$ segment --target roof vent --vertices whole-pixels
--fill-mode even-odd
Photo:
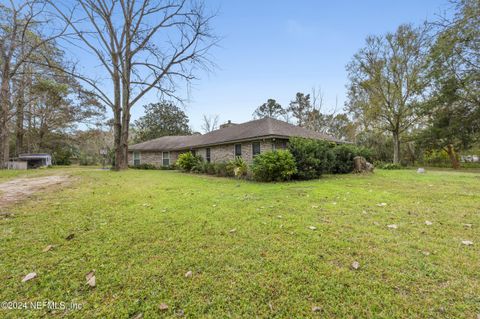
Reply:
[[[231,120],[228,120],[227,122],[221,125],[220,124],[220,129],[221,129],[232,126],[237,125],[236,123],[232,123]]]

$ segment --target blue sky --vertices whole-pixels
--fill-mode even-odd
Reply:
[[[447,0],[422,0],[308,1],[260,1],[206,0],[209,7],[219,10],[219,15],[213,22],[213,27],[217,34],[223,37],[219,47],[213,49],[211,53],[218,68],[210,74],[199,73],[200,79],[193,84],[185,110],[194,129],[200,130],[202,114],[218,114],[222,123],[228,120],[242,122],[250,120],[254,109],[269,98],[275,98],[285,107],[298,91],[309,93],[313,87],[321,87],[323,94],[326,108],[333,108],[337,98],[339,107],[343,108],[347,78],[345,67],[357,50],[363,46],[365,38],[371,34],[380,34],[395,30],[400,23],[421,23],[426,19],[433,19],[435,15],[449,8]],[[134,106],[132,119],[138,118],[144,112],[141,104]]]

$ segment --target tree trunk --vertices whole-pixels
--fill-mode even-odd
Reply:
[[[398,164],[400,163],[400,140],[399,133],[394,131],[393,133],[392,131],[393,137],[393,144],[394,150],[393,159],[393,163]]]
[[[1,106],[0,115],[0,168],[4,168],[6,165],[6,163],[9,159],[9,132],[8,127],[9,105],[9,97],[10,91],[9,84],[10,80],[8,75],[9,73],[9,67],[5,66],[3,71],[3,75],[0,90],[0,102]]]
[[[450,145],[447,145],[447,150],[446,148],[447,153],[449,156],[452,166],[453,169],[458,169],[460,168],[460,164],[458,160],[457,155],[454,148],[452,144],[448,144]]]
[[[33,119],[32,119],[35,108],[34,104],[31,100],[28,104],[27,121],[27,128],[26,133],[27,131],[26,138],[26,152],[28,153],[32,153],[32,147],[31,134],[33,126]],[[31,81],[29,84],[30,88],[32,86]]]
[[[129,134],[130,112],[130,86],[131,78],[130,80],[131,68],[131,53],[130,49],[131,43],[130,32],[129,34],[131,24],[129,19],[126,19],[125,24],[125,30],[127,31],[125,37],[125,48],[123,53],[123,57],[120,61],[121,71],[121,81],[122,95],[121,99],[122,105],[122,124],[120,152],[122,153],[121,157],[122,161],[118,163],[118,169],[122,170],[128,168],[128,138]]]
[[[414,142],[409,142],[405,145],[407,145],[408,150],[411,163],[412,166],[414,166],[416,161],[415,147],[413,143]]]
[[[124,111],[122,115],[122,125],[121,144],[122,160],[123,160],[119,165],[119,169],[127,169],[128,167],[128,142],[129,128],[129,124],[130,116],[128,111]]]
[[[121,169],[121,165],[119,164],[123,163],[123,153],[121,147],[122,126],[121,121],[121,109],[119,103],[118,106],[115,106],[114,113],[114,143],[115,155],[115,159],[113,167],[114,170],[119,170]]]
[[[24,79],[22,79],[18,88],[18,96],[16,108],[16,126],[15,133],[16,137],[15,150],[15,155],[17,156],[23,152],[24,128],[24,111],[25,105],[24,90],[25,88],[24,83]]]
[[[112,80],[114,88],[114,103],[113,107],[114,119],[114,141],[115,159],[113,164],[113,169],[117,171],[123,169],[124,163],[123,153],[122,146],[122,123],[121,92],[119,66],[118,67],[119,59],[118,54],[112,54],[113,69],[113,73]]]

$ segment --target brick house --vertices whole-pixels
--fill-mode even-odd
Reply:
[[[342,142],[328,135],[313,131],[272,118],[264,118],[239,124],[229,122],[221,125],[220,129],[207,133],[203,135],[199,134],[187,136],[166,136],[129,146],[128,157],[128,165],[152,164],[158,167],[167,166],[174,164],[179,154],[190,151],[200,156],[208,162],[225,162],[240,156],[250,163],[255,155],[268,151],[285,148],[289,137],[299,137],[319,139],[337,143]]]

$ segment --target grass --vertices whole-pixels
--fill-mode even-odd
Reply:
[[[147,318],[162,316],[175,318],[181,310],[189,318],[311,317],[334,318],[476,318],[480,308],[480,173],[442,171],[419,174],[412,170],[378,171],[372,176],[328,176],[317,181],[276,184],[263,184],[167,171],[131,170],[119,173],[107,171],[52,169],[50,173],[67,173],[77,176],[73,185],[60,191],[38,194],[34,199],[11,208],[15,217],[0,220],[0,301],[50,301],[82,304],[82,310],[0,310],[0,317],[13,318],[43,317],[102,318],[129,318],[141,313]],[[97,287],[86,286],[85,273],[96,270]],[[22,277],[33,270],[39,277],[25,283],[21,282]],[[45,253],[41,249],[50,244],[56,245],[54,249]],[[474,246],[463,246],[461,240],[473,240]],[[350,268],[353,261],[361,263],[358,271]],[[167,311],[158,309],[161,302],[169,305]],[[312,312],[312,306],[320,306],[322,311]],[[183,276],[189,270],[193,272],[191,279]],[[397,224],[397,229],[388,229],[387,224]],[[71,233],[75,234],[74,240],[64,240]],[[434,223],[430,226],[425,224],[426,219]]]

